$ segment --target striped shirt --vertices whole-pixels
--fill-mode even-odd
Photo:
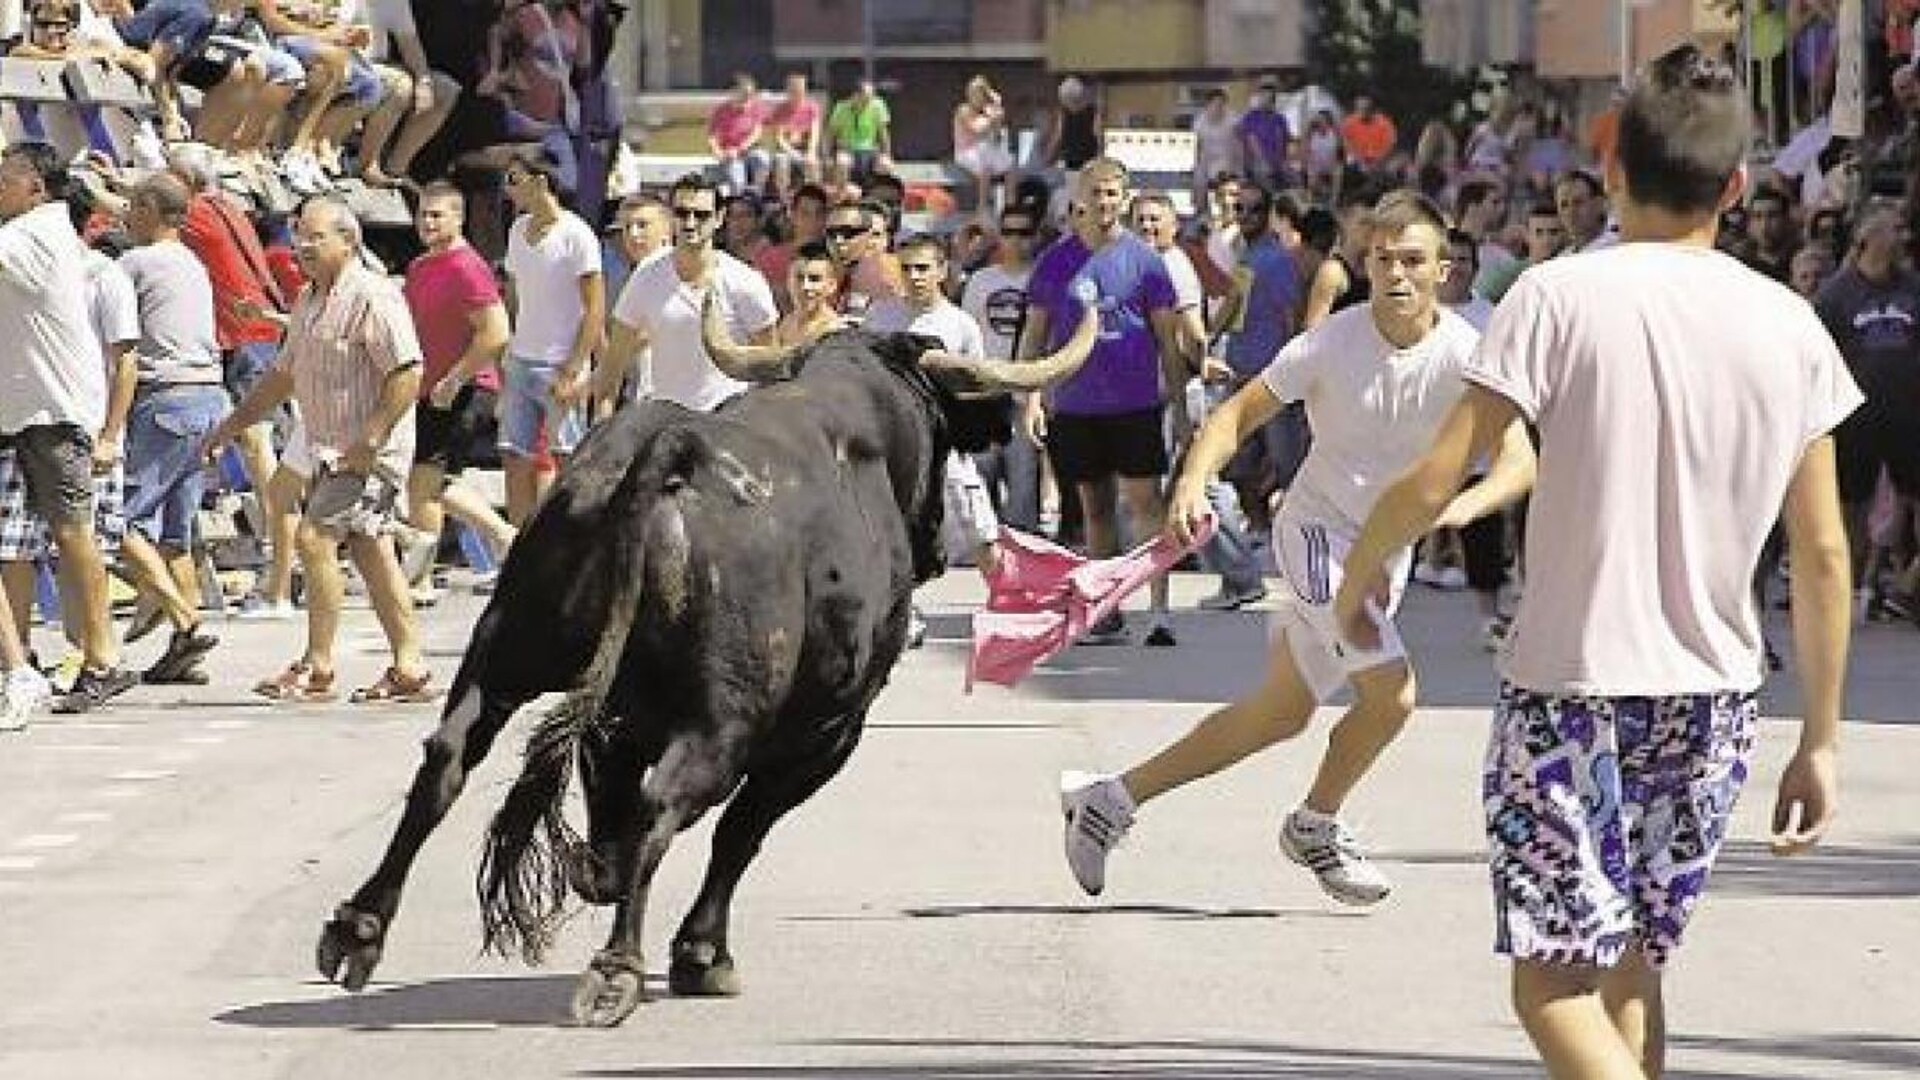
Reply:
[[[402,292],[389,279],[355,262],[346,266],[331,288],[323,293],[310,283],[294,303],[277,366],[293,376],[294,393],[310,442],[317,454],[341,454],[362,436],[368,420],[378,408],[384,382],[393,371],[422,363],[422,352]],[[411,416],[403,416],[394,426],[380,454],[381,463],[403,476],[411,464],[415,428]]]

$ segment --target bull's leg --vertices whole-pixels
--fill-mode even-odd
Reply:
[[[573,1017],[582,1025],[608,1027],[621,1023],[643,999],[642,933],[647,898],[654,875],[675,835],[695,822],[734,788],[743,765],[743,743],[725,723],[697,735],[682,735],[669,742],[659,762],[647,774],[638,799],[639,836],[631,860],[631,877],[624,899],[617,905],[610,937],[581,978],[573,1002]]]
[[[485,758],[495,739],[518,708],[531,698],[487,691],[468,678],[456,682],[438,727],[424,742],[424,759],[417,772],[399,824],[377,869],[324,926],[315,953],[321,975],[354,992],[364,987],[380,958],[386,935],[397,910],[404,882],[417,853],[458,796],[470,771]]]
[[[668,985],[674,994],[699,996],[731,996],[739,993],[740,985],[726,939],[734,890],[774,824],[790,810],[811,796],[843,767],[857,743],[865,721],[863,712],[832,727],[832,735],[808,746],[809,753],[756,763],[717,824],[710,860],[700,893],[674,938]]]
[[[587,903],[602,905],[613,904],[625,895],[631,880],[635,833],[641,825],[638,804],[639,782],[646,768],[637,745],[630,737],[594,737],[582,741],[579,752],[580,772],[588,821],[587,841],[572,845],[567,853],[568,876],[574,892]]]

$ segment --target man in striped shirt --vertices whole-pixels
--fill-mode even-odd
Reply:
[[[334,697],[334,647],[345,589],[336,552],[342,539],[360,573],[392,653],[392,663],[378,681],[353,693],[354,702],[421,701],[431,698],[407,586],[391,541],[397,498],[412,458],[414,430],[411,414],[419,393],[422,354],[403,295],[386,278],[360,262],[360,229],[350,209],[338,199],[322,197],[307,202],[296,223],[294,250],[310,283],[292,308],[279,361],[208,438],[213,450],[290,398],[298,403],[317,466],[300,527],[299,550],[306,575],[309,635],[305,654],[283,672],[256,685],[255,692],[275,700],[324,701]]]

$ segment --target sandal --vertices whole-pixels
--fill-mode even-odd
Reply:
[[[438,692],[430,688],[431,672],[425,670],[414,676],[405,675],[396,668],[390,666],[374,684],[354,691],[348,700],[355,704],[386,703],[413,704],[431,702],[438,696]]]
[[[333,687],[334,677],[333,672],[319,672],[305,661],[296,661],[278,675],[260,682],[253,687],[254,693],[275,701],[286,702],[326,702],[334,700],[337,695]]]

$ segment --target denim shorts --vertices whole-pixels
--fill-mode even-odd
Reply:
[[[131,15],[113,21],[118,34],[128,46],[144,49],[156,43],[162,44],[177,58],[190,54],[204,41],[215,25],[215,19],[204,0],[152,0],[145,7]]]
[[[166,388],[138,395],[128,413],[126,450],[128,467],[126,515],[129,526],[152,542],[177,550],[187,550],[193,541],[195,520],[205,489],[205,470],[200,449],[205,436],[230,412],[226,392],[217,385]]]
[[[1553,696],[1505,685],[1495,715],[1482,779],[1499,953],[1545,964],[1611,967],[1631,948],[1638,948],[1653,967],[1663,966],[1677,947],[1706,885],[1746,776],[1758,718],[1754,693],[1730,692],[1648,697]]]
[[[379,104],[386,92],[385,83],[370,61],[354,50],[347,50],[349,59],[345,82],[340,93],[369,108]],[[322,43],[313,38],[300,35],[291,35],[275,39],[278,47],[304,65],[310,66]]]
[[[504,364],[500,394],[498,436],[500,450],[528,459],[538,454],[543,426],[546,434],[546,449],[557,455],[570,455],[585,433],[585,416],[580,407],[562,408],[553,401],[551,391],[559,370],[557,366],[532,363],[510,354]]]

